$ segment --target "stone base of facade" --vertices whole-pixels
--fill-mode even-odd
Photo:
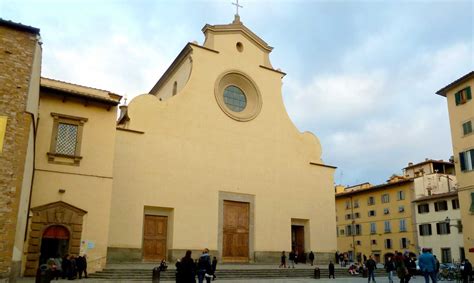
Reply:
[[[281,252],[260,251],[256,251],[258,252],[255,252],[254,262],[260,264],[280,264],[281,256]],[[315,252],[315,258],[314,263],[320,265],[325,265],[329,264],[329,261],[333,261],[334,264],[335,260],[335,254],[333,253]],[[288,256],[289,252],[286,252],[287,260],[287,264],[288,262]]]
[[[113,248],[109,247],[107,254],[107,263],[139,263],[144,262],[141,249],[131,248]],[[249,263],[264,264],[280,264],[281,252],[267,251],[256,251],[253,258],[249,257]],[[327,265],[331,261],[335,262],[335,257],[334,253],[329,253],[315,252],[315,264]],[[172,249],[168,250],[167,261],[172,263],[183,257],[187,250],[185,249]],[[192,259],[197,259],[202,254],[202,250],[192,250]],[[211,250],[209,255],[217,257],[220,263],[222,263],[222,259],[217,255],[219,254],[217,250]]]
[[[107,263],[115,263],[136,262],[142,262],[142,249],[134,248],[120,248],[108,247],[107,252]]]

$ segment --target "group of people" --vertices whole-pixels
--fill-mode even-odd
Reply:
[[[195,261],[192,257],[192,251],[187,250],[184,257],[176,262],[176,283],[194,283],[197,275],[198,283],[203,283],[205,279],[207,283],[209,283],[217,278],[216,277],[215,273],[217,265],[217,258],[213,257],[212,262],[209,253],[209,249],[205,248],[199,258]]]
[[[306,254],[300,255],[299,254],[297,250],[293,250],[289,253],[288,258],[289,262],[287,266],[286,261],[287,256],[285,251],[282,251],[280,259],[280,263],[279,268],[295,268],[295,264],[299,264],[298,263],[301,258],[301,256],[305,256],[303,262],[307,263],[306,262]],[[308,255],[308,260],[312,267],[314,264],[315,256],[314,254],[311,250]]]
[[[87,269],[87,257],[85,254],[81,256],[77,256],[66,254],[61,258],[59,255],[53,258],[48,259],[46,263],[40,265],[37,271],[36,278],[37,283],[49,282],[54,279],[59,280],[60,276],[63,279],[73,280],[77,278],[82,279],[84,274],[84,278],[88,278]]]

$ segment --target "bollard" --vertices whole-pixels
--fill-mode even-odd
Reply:
[[[314,278],[316,279],[320,279],[320,270],[317,266],[314,270]]]
[[[152,276],[152,283],[159,283],[160,281],[160,273],[161,271],[159,267],[155,267],[154,269],[153,267]]]
[[[362,275],[363,278],[367,278],[368,276],[368,269],[367,268],[363,268]]]

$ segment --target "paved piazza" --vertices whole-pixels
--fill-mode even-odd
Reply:
[[[231,280],[216,280],[212,282],[239,283],[249,282],[256,283],[263,283],[268,282],[283,283],[287,282],[292,283],[307,283],[311,282],[328,283],[330,282],[335,283],[344,283],[361,282],[359,283],[367,282],[367,278],[358,278],[324,279],[318,279],[305,278],[303,279],[253,279]],[[80,280],[75,280],[71,281],[65,280],[51,281],[52,283],[59,282],[85,282],[116,283],[124,283],[130,281],[108,280],[84,279]],[[16,282],[23,283],[30,283],[34,282],[34,278],[22,278]],[[424,279],[420,276],[419,276],[414,279],[410,280],[411,283],[423,283]],[[382,283],[388,283],[388,279],[385,277],[377,277],[375,282]],[[133,283],[148,282],[152,282],[151,281],[133,281]],[[175,282],[173,281],[160,281],[163,282]],[[399,282],[398,278],[395,282]]]

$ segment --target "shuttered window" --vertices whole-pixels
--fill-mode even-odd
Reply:
[[[456,105],[460,105],[465,103],[472,99],[471,91],[470,87],[468,87],[455,93],[455,101]]]
[[[472,149],[467,151],[459,153],[459,156],[461,171],[470,171],[474,170],[474,149]]]
[[[463,134],[466,135],[472,133],[472,122],[470,121],[466,121],[468,122],[463,123]]]

